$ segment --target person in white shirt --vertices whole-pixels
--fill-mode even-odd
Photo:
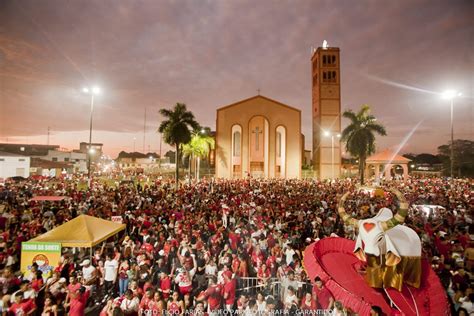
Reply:
[[[118,265],[119,265],[117,261],[109,254],[106,255],[106,260],[104,264],[104,278],[105,292],[109,294],[114,294],[114,290],[117,277]]]
[[[121,303],[120,308],[125,315],[130,315],[135,314],[135,316],[138,312],[140,302],[138,297],[135,297],[130,289],[129,289],[125,292],[125,296]]]
[[[261,316],[266,310],[266,303],[265,298],[261,292],[257,293],[256,302],[257,307],[257,311]]]
[[[215,262],[215,259],[211,258],[207,264],[206,265],[205,270],[205,274],[209,276],[209,275],[213,275],[216,276],[218,268]]]
[[[464,296],[466,297],[461,298],[460,302],[461,302],[460,308],[462,308],[466,310],[469,316],[470,315],[474,315],[474,304],[473,306],[474,298],[474,293],[470,293],[469,296]]]
[[[286,277],[284,277],[281,281],[281,297],[283,302],[287,301],[287,297],[289,294],[289,288],[292,287],[295,293],[299,286],[297,279],[296,281],[294,271],[289,271]]]
[[[82,281],[84,286],[91,292],[91,296],[95,289],[98,277],[97,276],[97,272],[95,267],[91,265],[90,259],[86,259],[80,264],[83,268],[82,269]]]
[[[293,286],[289,286],[287,289],[286,294],[284,298],[284,306],[286,311],[289,311],[292,307],[294,304],[297,308],[298,306],[298,299],[296,295],[296,290]]]
[[[293,261],[293,255],[296,254],[295,250],[290,247],[291,246],[287,246],[286,250],[285,251],[286,261],[287,265],[290,265]]]
[[[224,228],[227,228],[228,222],[228,210],[229,208],[226,204],[222,205],[222,224]]]

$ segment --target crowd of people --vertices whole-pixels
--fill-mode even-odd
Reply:
[[[389,194],[375,195],[369,190],[357,190],[355,180],[320,181],[312,180],[266,180],[260,179],[218,180],[184,183],[176,190],[173,181],[158,180],[143,186],[130,182],[114,186],[93,182],[90,190],[78,190],[78,180],[29,180],[7,183],[0,187],[0,311],[5,315],[83,315],[88,311],[97,310],[100,315],[142,315],[173,314],[214,315],[225,312],[246,315],[269,315],[278,311],[294,314],[331,310],[331,315],[347,315],[353,312],[336,300],[320,279],[309,280],[302,265],[302,253],[306,246],[324,237],[337,236],[354,239],[356,232],[344,226],[337,212],[338,201],[345,192],[354,191],[346,203],[346,211],[359,218],[374,216],[382,206],[396,209],[394,197]],[[386,187],[396,186],[412,205],[438,205],[432,208],[411,207],[406,224],[416,230],[423,243],[423,256],[431,261],[446,290],[454,312],[460,315],[473,315],[474,294],[471,276],[474,266],[474,250],[472,224],[473,197],[471,180],[425,179],[413,178],[405,182],[397,181],[384,183]],[[127,230],[96,247],[91,257],[89,250],[64,248],[59,265],[49,273],[34,264],[28,273],[20,273],[20,244],[74,218],[81,214],[107,219],[121,215]],[[48,203],[30,201],[35,195],[60,195],[68,198],[61,201]],[[380,315],[380,309],[374,305],[372,312]]]

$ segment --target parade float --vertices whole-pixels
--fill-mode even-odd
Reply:
[[[310,245],[305,249],[304,258],[304,266],[309,278],[313,280],[317,275],[325,282],[325,286],[331,291],[336,300],[340,301],[343,305],[359,315],[370,315],[371,306],[379,306],[386,315],[449,315],[449,308],[446,293],[437,276],[431,268],[428,260],[423,258],[422,253],[421,241],[415,231],[403,224],[408,213],[408,204],[401,193],[396,190],[391,190],[397,197],[399,201],[399,209],[395,215],[387,208],[382,208],[376,216],[362,220],[357,220],[345,212],[344,203],[348,193],[341,198],[338,209],[339,214],[345,224],[357,229],[358,233],[356,241],[337,237],[324,238]]]

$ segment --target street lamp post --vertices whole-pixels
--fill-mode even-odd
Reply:
[[[454,90],[448,90],[442,93],[442,97],[445,99],[450,100],[450,118],[451,136],[450,157],[450,177],[453,178],[454,162],[454,129],[453,118],[454,104],[454,100],[456,97],[460,97],[462,94]]]
[[[340,138],[341,136],[339,133],[335,134],[331,132],[327,131],[325,131],[324,134],[324,136],[329,137],[330,135],[331,139],[331,159],[332,179],[336,178],[335,177],[334,168],[334,155],[335,157],[334,150],[334,137]]]
[[[87,160],[88,175],[88,179],[90,179],[91,171],[91,156],[93,152],[92,145],[91,147],[92,141],[92,133],[93,119],[94,99],[94,95],[98,95],[100,92],[100,88],[96,86],[92,87],[93,88],[84,87],[82,91],[86,94],[88,94],[91,96],[90,107],[90,123],[89,144],[87,152],[88,162]]]

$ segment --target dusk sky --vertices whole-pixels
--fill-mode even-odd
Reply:
[[[81,92],[83,86],[96,83],[104,90],[95,103],[93,142],[104,142],[104,151],[114,157],[121,150],[133,150],[142,151],[145,107],[147,111],[146,150],[158,151],[159,135],[155,132],[161,119],[157,113],[160,108],[173,106],[177,102],[184,102],[202,125],[215,128],[216,108],[256,95],[259,88],[263,95],[302,110],[306,149],[311,149],[311,48],[321,46],[323,40],[341,49],[341,76],[342,109],[358,109],[362,103],[370,104],[380,123],[386,125],[388,136],[377,138],[377,149],[396,146],[418,125],[401,152],[436,152],[437,147],[450,139],[450,106],[437,93],[450,88],[460,90],[464,94],[454,102],[455,138],[474,139],[474,0],[387,1],[351,1],[347,0],[319,1],[239,1],[223,0],[151,1],[113,0],[108,1],[46,0],[17,1],[0,0],[0,142],[46,144],[47,127],[51,128],[50,143],[73,149],[82,141],[88,141],[89,127],[89,97]]]

